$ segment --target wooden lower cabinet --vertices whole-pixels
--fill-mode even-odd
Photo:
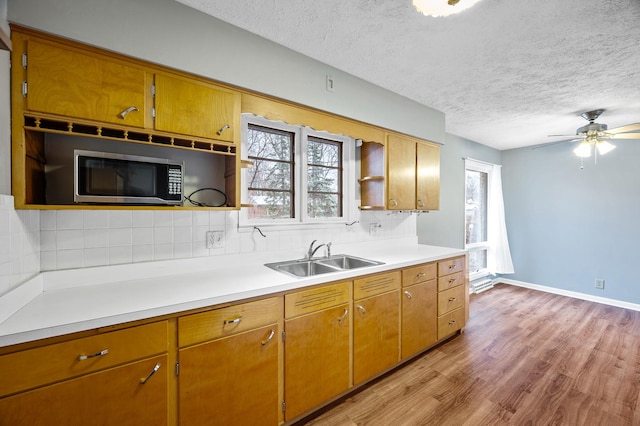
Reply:
[[[380,374],[396,365],[399,360],[399,316],[400,312],[399,289],[360,300],[354,302],[353,351],[353,377],[354,385],[360,384]]]
[[[286,336],[285,341],[285,420],[291,420],[316,407],[347,390],[350,385],[350,346],[349,335],[350,323],[349,304],[345,304],[285,321]]]
[[[406,359],[425,349],[437,341],[437,280],[431,280],[426,282],[409,286],[402,289],[402,306],[401,355],[402,359]]]
[[[0,426],[63,425],[166,425],[168,421],[168,387],[167,380],[170,369],[167,364],[167,356],[163,355],[83,376],[0,399]],[[149,377],[156,365],[160,366],[156,372]],[[140,382],[148,377],[144,384]]]
[[[278,340],[279,332],[277,324],[267,326],[178,351],[180,369],[178,381],[179,421],[180,425],[276,425],[278,421]]]

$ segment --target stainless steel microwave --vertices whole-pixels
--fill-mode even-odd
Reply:
[[[132,155],[82,150],[74,150],[74,202],[79,203],[150,205],[181,205],[183,201],[184,164],[173,160]]]

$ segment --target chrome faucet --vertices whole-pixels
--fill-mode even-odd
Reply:
[[[329,242],[325,244],[321,244],[317,246],[314,249],[314,245],[317,241],[318,240],[313,240],[310,245],[308,250],[307,257],[308,261],[309,259],[310,261],[317,251],[319,249],[324,246],[326,247],[326,252],[325,257],[330,257],[331,253],[330,248],[332,243],[330,242]]]

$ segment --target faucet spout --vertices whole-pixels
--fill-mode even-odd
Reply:
[[[325,246],[326,248],[326,257],[330,257],[330,249],[331,243],[321,244],[317,246],[313,247],[317,241],[318,240],[313,240],[310,245],[307,254],[307,260],[311,260],[315,254],[321,247]]]

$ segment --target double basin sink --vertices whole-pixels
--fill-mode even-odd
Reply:
[[[335,255],[327,257],[321,258],[292,260],[265,264],[265,266],[277,271],[291,275],[295,277],[307,277],[327,273],[344,271],[372,266],[384,264],[383,262],[360,258],[348,255]]]

